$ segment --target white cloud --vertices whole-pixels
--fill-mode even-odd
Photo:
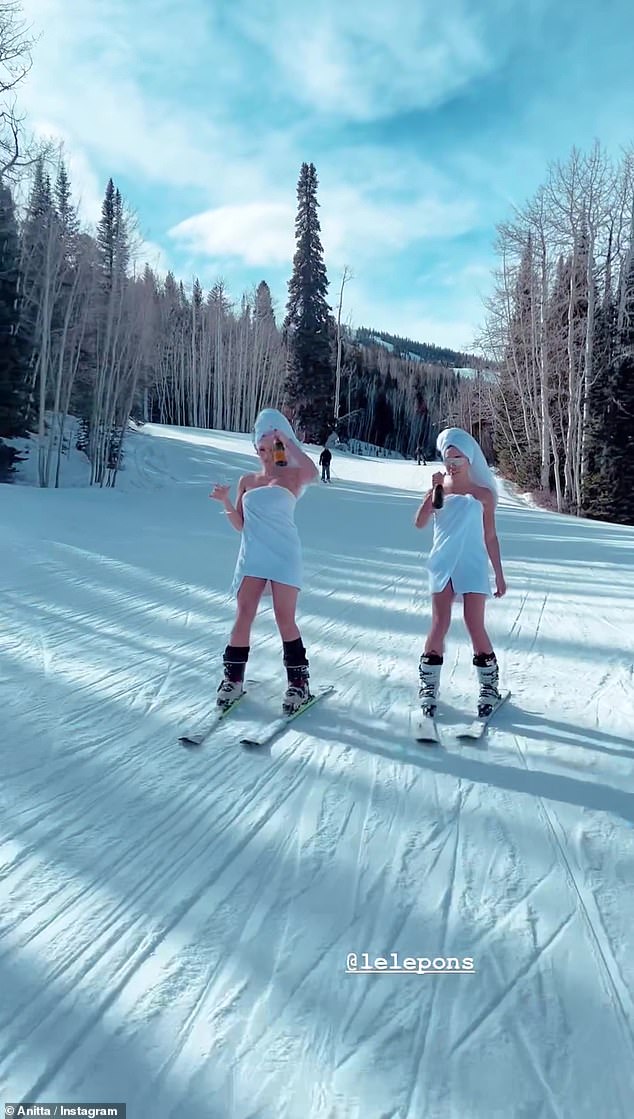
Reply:
[[[476,206],[472,199],[458,193],[454,185],[422,160],[411,157],[386,169],[384,155],[380,148],[366,147],[349,152],[341,151],[324,163],[318,191],[320,221],[325,258],[330,269],[347,265],[373,269],[385,256],[393,256],[428,238],[456,237],[472,228],[477,220]],[[288,193],[271,184],[267,196],[279,195],[279,200],[220,206],[189,217],[169,231],[170,237],[178,244],[215,259],[241,260],[247,266],[290,265],[294,251],[294,210],[288,199]],[[345,182],[339,165],[353,169],[351,181]],[[424,189],[412,192],[411,183],[425,183]]]
[[[262,184],[259,164],[241,153],[241,135],[222,119],[221,106],[216,106],[216,116],[207,108],[191,108],[171,89],[170,74],[181,72],[197,60],[209,64],[202,53],[205,38],[192,15],[156,0],[145,0],[143,7],[117,0],[86,5],[82,0],[23,0],[26,15],[39,39],[33,50],[34,66],[20,89],[20,102],[33,121],[45,116],[53,128],[63,131],[71,147],[109,168],[108,174],[141,175],[145,180],[179,188],[197,188],[244,199]],[[145,92],[145,82],[160,83],[160,92]],[[200,6],[196,15],[202,20],[204,8]]]
[[[374,197],[357,188],[344,185],[334,185],[324,189],[321,194],[323,243],[328,260],[337,266],[361,260],[369,262],[390,254],[396,254],[418,242],[431,237],[453,237],[467,231],[474,223],[473,205],[467,200],[441,198],[430,193],[403,200]]]
[[[278,265],[287,263],[293,256],[293,231],[294,213],[291,205],[280,203],[249,203],[242,205],[225,205],[193,216],[181,222],[169,231],[169,236],[189,250],[198,254],[205,254],[213,258],[239,258],[246,266]]]
[[[35,65],[24,88],[24,101],[37,121],[45,110],[47,134],[62,135],[72,162],[72,184],[85,197],[84,215],[94,221],[98,216],[106,181],[99,185],[93,164],[107,167],[115,179],[120,172],[180,190],[193,187],[214,201],[212,208],[181,221],[169,233],[174,242],[214,258],[241,260],[248,265],[282,264],[292,259],[293,214],[288,205],[301,159],[297,155],[298,138],[292,131],[274,127],[253,135],[222,122],[223,103],[204,111],[183,106],[176,95],[170,100],[169,84],[161,97],[149,97],[137,75],[150,65],[173,69],[187,62],[181,53],[186,44],[172,8],[161,0],[144,0],[145,26],[140,46],[132,40],[134,6],[121,0],[103,0],[103,4],[87,6],[80,0],[24,0],[27,13],[44,34],[35,50]],[[384,150],[367,146],[341,151],[320,161],[324,245],[335,267],[354,258],[374,259],[383,252],[398,252],[413,240],[463,231],[473,223],[473,208],[430,167],[414,157],[386,163]],[[394,15],[370,13],[361,21],[366,35],[390,38]],[[321,2],[313,40],[335,34],[331,5]],[[406,41],[410,19],[403,8],[405,22],[398,35],[398,45]],[[188,31],[198,51],[203,33],[190,24]],[[278,26],[285,27],[284,9],[277,9]],[[425,183],[424,190],[412,191],[411,184]],[[193,3],[200,19],[203,8]],[[406,47],[391,45],[397,53]],[[338,88],[333,76],[329,88]],[[216,43],[213,59],[221,52]],[[153,8],[157,19],[147,18]]]
[[[390,115],[404,109],[424,109],[438,104],[494,67],[507,35],[520,32],[504,17],[510,13],[494,5],[488,26],[482,5],[471,5],[465,0],[446,0],[440,5],[414,3],[410,0],[392,0],[391,4],[367,4],[365,0],[317,0],[307,13],[305,6],[289,5],[286,0],[272,0],[264,6],[257,0],[247,0],[234,8],[233,18],[242,31],[272,56],[290,91],[314,109],[350,120],[367,120]]]

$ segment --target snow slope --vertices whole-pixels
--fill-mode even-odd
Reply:
[[[116,490],[0,488],[0,1099],[126,1101],[129,1119],[578,1119],[630,1117],[634,1095],[634,782],[633,778],[634,530],[556,516],[505,496],[497,518],[509,593],[489,606],[490,630],[512,698],[481,745],[458,744],[451,732],[472,710],[476,684],[462,621],[457,614],[447,647],[443,682],[445,745],[441,750],[412,744],[407,729],[429,609],[423,564],[432,531],[415,532],[412,517],[434,466],[334,454],[332,487],[314,485],[297,507],[308,578],[298,614],[315,684],[335,680],[338,691],[263,752],[245,752],[236,744],[241,730],[276,710],[283,690],[280,641],[268,606],[255,622],[249,675],[259,681],[225,729],[197,752],[182,750],[176,737],[211,706],[234,606],[228,594],[239,538],[208,494],[214,480],[232,481],[256,463],[247,436],[147,427],[129,437],[125,471]],[[346,972],[347,953],[371,956],[474,958],[472,973]]]

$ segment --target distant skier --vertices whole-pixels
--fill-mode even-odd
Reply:
[[[426,461],[424,452],[424,448],[419,444],[416,448],[416,452],[417,465],[420,465],[422,460],[423,465],[426,465]]]
[[[322,469],[321,481],[330,483],[330,466],[332,454],[326,445],[320,455],[319,464]]]
[[[262,464],[260,472],[246,474],[239,479],[235,507],[231,504],[228,485],[215,485],[210,497],[222,503],[232,525],[242,536],[231,590],[237,595],[237,616],[223,655],[224,675],[217,691],[217,707],[226,708],[243,692],[244,676],[250,648],[250,632],[263,593],[272,595],[274,613],[282,641],[288,688],[283,699],[283,713],[290,714],[310,698],[308,660],[295,617],[297,600],[303,581],[301,544],[294,519],[296,502],[303,494],[305,486],[317,480],[318,471],[311,459],[303,451],[288,420],[277,410],[265,409],[257,416],[254,432],[254,446]]]
[[[496,481],[476,440],[461,428],[449,428],[440,433],[436,443],[448,473],[437,472],[432,475],[432,487],[417,511],[415,522],[417,528],[424,528],[433,514],[434,519],[432,548],[428,560],[429,581],[432,600],[432,618],[431,627],[419,665],[421,707],[424,715],[435,717],[445,638],[450,626],[452,605],[454,597],[463,598],[464,620],[473,645],[473,664],[479,676],[478,717],[487,716],[500,698],[498,662],[485,626],[486,602],[491,593],[488,562],[492,564],[496,580],[495,597],[502,597],[506,591],[495,521],[495,510],[498,498]],[[442,487],[438,509],[432,505],[436,487]]]

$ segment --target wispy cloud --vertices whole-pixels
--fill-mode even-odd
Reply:
[[[292,257],[294,249],[293,232],[294,211],[290,205],[273,203],[251,203],[240,206],[224,206],[215,208],[186,219],[169,230],[169,236],[195,255],[205,255],[218,260],[237,258],[248,266],[261,266],[287,264]]]
[[[278,71],[285,77],[288,90],[314,109],[353,120],[365,121],[406,109],[424,109],[443,100],[494,65],[493,39],[489,45],[485,22],[477,13],[477,8],[458,0],[445,0],[442,6],[399,0],[386,4],[369,4],[364,0],[315,0],[308,20],[304,8],[278,0],[263,5],[254,0],[235,7],[233,17],[244,33],[274,58]]]
[[[335,269],[353,261],[365,266],[382,258],[386,253],[394,255],[428,238],[456,237],[470,229],[477,220],[477,208],[474,200],[459,196],[447,180],[443,192],[440,183],[416,194],[409,185],[406,198],[399,196],[407,185],[405,175],[391,178],[391,193],[387,190],[380,174],[376,182],[371,174],[364,184],[347,184],[337,169],[329,166],[322,179],[319,194],[323,246],[328,263]],[[216,207],[189,217],[169,230],[170,238],[193,253],[215,259],[236,259],[248,266],[290,265],[294,251],[294,207],[287,201],[257,202]],[[277,194],[277,188],[271,183],[270,194]],[[420,178],[424,182],[422,163]]]
[[[264,6],[257,0],[235,5],[232,17],[243,33],[273,57],[279,73],[285,78],[288,91],[313,109],[351,120],[368,121],[406,110],[432,108],[496,66],[504,54],[506,43],[522,33],[514,17],[521,13],[523,5],[511,3],[507,5],[470,4],[462,0],[445,0],[441,5],[414,3],[409,0],[392,0],[392,4],[369,5],[363,0],[319,0],[311,5],[309,19],[303,6],[290,5],[284,0],[272,0]]]
[[[196,58],[203,64],[199,26],[185,13],[183,17],[162,0],[145,0],[142,6],[122,0],[102,0],[100,4],[86,5],[80,0],[22,0],[34,28],[43,28],[35,53],[35,65],[20,95],[35,120],[64,123],[64,134],[89,157],[110,167],[112,175],[126,173],[171,187],[207,189],[216,182],[228,193],[240,195],[258,189],[258,169],[242,151],[241,130],[227,124],[221,104],[213,111],[174,94],[174,75],[180,75]]]

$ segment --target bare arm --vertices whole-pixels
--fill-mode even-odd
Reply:
[[[424,500],[418,510],[415,519],[415,527],[420,528],[424,528],[435,511],[434,507],[432,503],[436,487],[443,486],[445,475],[441,472],[435,472],[432,476],[432,488],[427,494]]]
[[[414,523],[416,528],[421,529],[426,526],[434,512],[432,504],[433,490],[429,490],[417,511]]]
[[[288,465],[289,467],[298,471],[298,479],[301,485],[306,485],[312,483],[319,477],[319,471],[310,457],[306,454],[293,442],[289,439],[285,439],[282,437],[285,447]]]
[[[242,531],[244,523],[242,504],[243,496],[246,489],[246,481],[249,476],[246,475],[240,478],[237,489],[236,504],[234,507],[229,497],[229,486],[216,486],[211,496],[222,502],[229,521],[236,531]]]
[[[485,545],[496,576],[497,593],[495,597],[500,597],[505,593],[506,587],[502,566],[500,550],[495,521],[495,501],[489,490],[484,490],[481,498],[484,512],[483,520]]]

